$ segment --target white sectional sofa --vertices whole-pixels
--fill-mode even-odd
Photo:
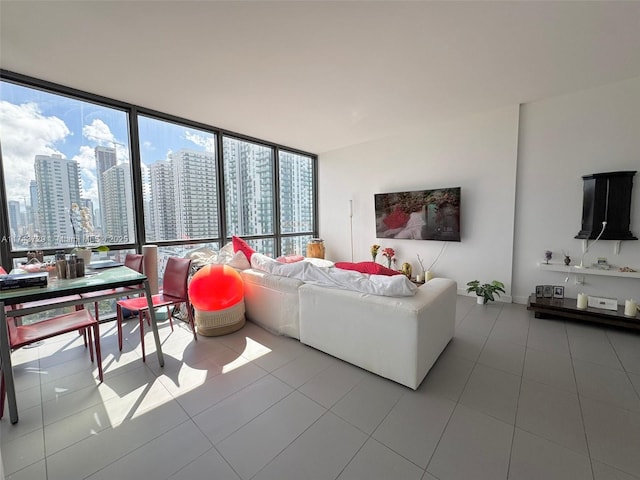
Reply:
[[[414,296],[394,297],[376,295],[315,285],[293,278],[289,278],[249,268],[241,272],[245,287],[246,317],[274,333],[293,337],[310,346],[413,389],[417,388],[453,336],[454,330],[457,286],[453,280],[440,278],[433,279],[419,288]]]

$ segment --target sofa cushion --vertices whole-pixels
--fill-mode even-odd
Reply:
[[[277,261],[281,263],[293,263],[298,262],[304,260],[304,257],[301,255],[288,255],[284,256],[281,256],[276,258]]]
[[[390,276],[360,274],[359,272],[332,268],[322,268],[305,261],[289,264],[284,264],[262,254],[254,253],[251,259],[252,268],[274,274],[298,279],[304,282],[331,288],[349,290],[384,296],[414,296],[418,288],[404,275]]]
[[[356,263],[350,262],[339,262],[335,263],[335,267],[338,268],[355,271],[366,274],[384,275],[389,276],[396,275],[400,275],[403,273],[391,269],[384,266],[376,262],[370,261],[360,262]]]
[[[241,238],[233,235],[232,240],[234,251],[235,252],[241,251],[246,257],[249,262],[251,261],[251,257],[255,252],[255,250]]]

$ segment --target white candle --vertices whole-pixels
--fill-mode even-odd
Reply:
[[[634,317],[636,316],[637,309],[638,307],[637,303],[633,300],[626,300],[625,303],[625,310],[624,312],[625,316]]]
[[[587,295],[583,293],[579,293],[577,299],[577,308],[580,309],[586,309],[588,305],[588,297]]]
[[[416,278],[416,282],[421,283],[425,282],[424,281],[424,275],[422,274],[417,274]]]

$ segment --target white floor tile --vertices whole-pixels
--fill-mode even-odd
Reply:
[[[345,469],[338,478],[338,480],[360,480],[364,479],[371,480],[418,480],[422,478],[423,470],[399,455],[373,439],[369,439],[363,447]]]
[[[418,392],[407,392],[393,408],[389,414],[375,431],[372,437],[422,468],[425,468],[435,449],[455,407],[455,402],[438,396],[422,394]]]
[[[570,356],[570,352],[569,347],[565,324],[563,321],[552,319],[539,319],[535,318],[531,320],[528,335],[527,346],[541,351],[550,352],[559,355]]]
[[[576,393],[577,389],[574,377],[573,365],[571,361],[570,357],[532,348],[527,348],[525,356],[525,361],[523,371],[523,377],[540,383],[559,388]]]
[[[418,390],[441,396],[457,402],[462,392],[474,367],[473,362],[448,353],[446,348],[429,372]]]
[[[199,385],[192,385],[191,389],[185,391],[180,388],[174,394],[179,402],[189,415],[193,416],[198,414],[215,404],[254,382],[267,374],[264,370],[250,363],[233,370],[228,373],[221,374],[205,380]]]
[[[496,321],[490,334],[489,338],[493,340],[501,340],[519,345],[526,346],[528,335],[530,318],[526,316],[524,318],[520,315],[512,316],[501,316]]]
[[[495,303],[478,307],[473,297],[457,297],[456,338],[445,350],[416,392],[305,346],[295,339],[274,335],[249,321],[242,330],[220,337],[199,337],[197,342],[183,323],[172,333],[166,321],[159,325],[166,366],[159,366],[151,330],[146,328],[147,362],[142,363],[137,321],[125,322],[127,341],[119,352],[114,322],[100,325],[105,382],[98,385],[96,368],[76,333],[52,339],[41,346],[12,352],[20,421],[12,426],[6,415],[0,422],[0,443],[7,478],[31,480],[83,478],[150,478],[238,480],[300,479],[371,479],[474,480],[527,479],[640,480],[640,333],[575,322],[537,319],[522,305]]]
[[[457,329],[453,338],[447,346],[448,353],[474,362],[477,360],[485,344],[487,337],[476,334],[464,329]]]
[[[490,415],[509,424],[514,424],[515,420],[521,377],[489,367],[478,364],[472,373],[459,401],[461,404]]]
[[[458,404],[427,469],[428,472],[440,479],[453,480],[493,480],[506,479],[510,455],[514,427],[487,415]]]
[[[199,414],[194,417],[194,421],[202,431],[210,440],[215,445],[256,417],[292,392],[292,388],[280,380],[271,375],[267,375]]]
[[[240,480],[240,478],[233,470],[220,454],[213,448],[203,454],[195,460],[177,472],[175,475],[171,476],[169,480],[201,480],[205,479],[226,480]]]
[[[320,373],[307,382],[298,389],[299,391],[326,408],[331,408],[338,401],[354,388],[368,373],[361,369],[345,362],[338,362]]]
[[[2,457],[5,475],[10,476],[10,475],[44,459],[45,457],[45,446],[42,431],[37,430],[2,444]]]
[[[596,399],[608,403],[617,407],[640,412],[640,398],[634,388],[628,376],[624,371],[603,366],[592,363],[574,359],[573,361],[578,390],[580,395]]]
[[[114,428],[108,428],[53,454],[47,456],[48,480],[67,480],[71,478],[84,478],[96,472],[180,424],[188,420],[187,416],[174,400],[153,408],[138,416],[130,417]]]
[[[566,391],[524,379],[522,383],[516,423],[517,427],[568,448],[584,455],[588,453],[579,399],[577,395]]]
[[[523,369],[526,349],[524,345],[515,343],[490,336],[483,349],[477,361],[484,365],[513,374],[521,376]]]
[[[211,444],[198,429],[194,423],[189,420],[147,443],[92,475],[86,478],[90,480],[133,479],[155,479],[164,478],[176,472],[212,448]]]
[[[633,476],[627,473],[621,471],[597,461],[592,461],[592,467],[594,475],[594,480],[638,480],[639,477]]]
[[[279,455],[256,475],[253,480],[311,479],[318,480],[322,479],[331,480],[335,479],[367,440],[367,436],[359,430],[328,411],[296,439]]]
[[[252,477],[283,450],[327,410],[298,392],[294,392],[270,408],[221,442],[216,445],[217,449],[229,463],[242,479],[246,480]]]
[[[405,388],[391,381],[372,375],[367,375],[365,379],[354,388],[331,408],[332,412],[366,433],[371,434],[387,415],[405,391]]]
[[[47,480],[46,467],[45,461],[43,460],[22,469],[14,473],[6,476],[7,480]]]
[[[581,402],[585,427],[591,458],[606,464],[627,473],[640,477],[640,430],[640,413],[617,408],[609,404],[581,396]]]
[[[309,349],[309,351],[297,357],[293,360],[285,365],[273,371],[272,374],[294,388],[298,388],[329,367],[337,365],[340,361],[328,355],[313,349]]]
[[[508,478],[515,480],[549,480],[588,479],[592,478],[591,465],[588,457],[516,428],[514,439]]]

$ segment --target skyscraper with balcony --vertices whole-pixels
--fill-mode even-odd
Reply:
[[[175,190],[172,165],[168,160],[163,160],[151,164],[149,168],[151,216],[152,217],[151,228],[151,235],[147,240],[153,241],[175,239],[177,238],[177,227],[175,203]]]
[[[100,227],[103,231],[106,224],[106,209],[104,208],[105,202],[103,173],[117,165],[116,149],[112,147],[96,146],[94,151],[96,162],[96,175],[98,190],[98,195],[100,215]]]
[[[128,162],[111,167],[102,174],[104,203],[102,205],[104,224],[103,231],[104,241],[107,243],[127,243],[135,240],[133,220],[131,213],[133,211],[130,172],[130,168]]]
[[[173,173],[176,216],[176,233],[178,239],[198,239],[218,236],[218,209],[216,167],[214,153],[182,149],[171,154],[171,162]]]
[[[225,137],[223,141],[226,209],[227,223],[230,234],[243,235],[265,235],[273,233],[273,181],[274,177],[273,168],[273,154],[271,149],[231,138]]]
[[[54,154],[50,155],[36,155],[34,165],[37,188],[38,209],[41,221],[41,227],[40,236],[44,238],[43,247],[66,246],[74,246],[75,242],[70,217],[71,203],[80,203],[80,188],[79,167],[77,161],[63,159],[61,155]]]
[[[20,236],[23,233],[22,230],[23,223],[20,211],[20,206],[19,201],[15,200],[9,200],[8,202],[9,222],[11,230],[11,234],[13,238]]]

